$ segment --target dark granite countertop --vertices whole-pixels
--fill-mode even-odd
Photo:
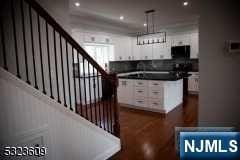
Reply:
[[[176,81],[182,79],[186,77],[188,77],[192,74],[181,74],[165,73],[148,73],[142,74],[144,73],[139,73],[137,74],[133,74],[122,76],[117,77],[120,79],[130,79],[147,80],[153,80],[170,81]]]

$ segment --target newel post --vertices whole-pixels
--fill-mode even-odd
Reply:
[[[112,82],[113,86],[112,84],[114,103],[114,125],[113,127],[114,131],[114,135],[120,138],[120,130],[119,115],[119,109],[117,97],[117,91],[118,83],[118,79],[117,74],[113,73],[115,74],[111,74],[112,79],[111,77],[113,84]]]

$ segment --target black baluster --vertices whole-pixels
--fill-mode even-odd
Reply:
[[[95,71],[94,67],[92,67],[93,69],[93,82],[94,96],[94,104],[95,118],[95,123],[97,126],[97,111],[96,106],[97,108],[96,103],[96,88],[95,75]]]
[[[79,89],[80,103],[80,112],[82,116],[83,114],[82,101],[81,85],[81,77],[80,73],[81,75],[80,70],[80,66],[79,57],[79,53],[77,52],[78,66],[78,77]]]
[[[86,114],[86,118],[88,121],[88,116],[87,103],[86,90],[86,81],[85,77],[86,79],[85,70],[85,59],[83,58],[82,57],[83,61],[83,71],[84,85],[84,90],[85,102],[85,106],[86,112],[85,110]]]
[[[3,23],[1,19],[0,23],[1,27],[1,39],[3,51],[3,55],[4,69],[7,70],[8,70],[7,62],[6,53],[5,39],[4,32]]]
[[[75,104],[75,112],[78,113],[77,106],[77,102],[76,87],[76,77],[75,73],[74,58],[74,49],[72,45],[72,61],[73,75],[74,89]]]
[[[104,102],[105,104],[105,99],[103,94],[104,94],[103,90],[104,92],[103,85],[103,84],[105,80],[101,75],[102,81],[102,106],[103,110],[102,108],[103,112],[103,116],[102,121],[103,119],[103,126],[105,131],[106,129],[106,127],[105,120],[106,122],[105,117],[106,119],[105,114],[105,106]]]
[[[112,97],[110,97],[109,99],[110,109],[109,107],[110,111],[109,110],[110,113],[110,129],[111,133],[113,133],[112,122]]]
[[[22,22],[22,26],[23,38],[23,42],[24,52],[25,62],[26,76],[27,81],[25,81],[29,84],[31,84],[29,80],[28,65],[28,60],[27,51],[26,44],[25,29],[25,20],[24,13],[23,4],[23,0],[20,1],[21,7],[21,13],[22,19],[21,17]]]
[[[88,75],[89,89],[89,97],[90,103],[89,101],[90,107],[90,114],[91,122],[93,122],[93,115],[92,110],[91,97],[91,81],[90,68],[90,64],[88,60]]]
[[[99,111],[99,119],[100,123],[99,124],[102,129],[101,118],[101,104],[100,93],[99,80],[99,73],[97,69],[97,79],[98,93],[98,97]]]
[[[47,42],[46,40],[47,46],[47,51],[48,61],[48,65],[49,71],[48,69],[49,74],[49,78],[50,90],[50,96],[53,100],[54,99],[53,94],[52,88],[52,84],[51,69],[50,55],[49,51],[50,53],[49,49],[50,51],[49,44],[49,37],[48,28],[48,24],[45,20],[46,30],[46,38]]]
[[[107,127],[107,131],[109,131],[109,110],[108,97],[106,97],[106,121]],[[107,94],[107,96],[108,96],[108,95]]]
[[[62,76],[63,86],[63,94],[64,102],[64,106],[67,107],[66,100],[65,86],[65,82],[64,69],[63,57],[62,42],[62,38],[61,34],[59,34],[60,42],[60,47],[61,61]]]
[[[54,50],[55,64],[55,71],[56,77],[57,91],[57,95],[58,101],[57,99],[58,103],[61,103],[59,91],[59,87],[58,74],[58,65],[57,58],[56,43],[56,32],[54,28],[53,30],[53,34],[54,46]]]
[[[73,110],[72,106],[71,97],[70,81],[70,75],[69,71],[70,73],[69,69],[69,65],[68,50],[68,44],[67,40],[65,40],[66,44],[66,54],[67,68],[68,83],[69,98],[70,110]]]
[[[14,44],[15,50],[16,67],[17,71],[17,77],[20,78],[21,78],[20,71],[19,72],[19,67],[18,52],[18,47],[17,42],[16,31],[15,16],[15,10],[13,2],[13,0],[11,0],[11,12],[13,27]]]
[[[43,89],[43,93],[46,94],[45,83],[44,77],[43,64],[42,48],[41,39],[41,35],[40,22],[40,18],[38,13],[37,17],[38,25],[38,29],[39,43],[40,57],[41,71],[42,83]]]
[[[32,18],[32,14],[31,7],[29,4],[29,11],[30,25],[31,38],[32,48],[32,52],[33,64],[34,76],[34,80],[35,86],[33,86],[37,89],[39,89],[37,82],[36,68],[35,57],[35,51],[34,44],[33,31]]]

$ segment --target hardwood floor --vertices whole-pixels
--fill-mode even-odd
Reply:
[[[174,126],[182,127],[181,126],[188,127],[186,126],[192,127],[197,125],[198,105],[198,97],[189,95],[186,99],[186,103],[183,105],[178,107],[166,115],[155,113],[131,109],[121,106],[120,113],[121,137],[122,146],[122,150],[111,158],[113,160],[161,160],[159,159],[168,160],[177,160],[179,159],[175,151],[174,132]]]

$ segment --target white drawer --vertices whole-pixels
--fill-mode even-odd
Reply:
[[[141,80],[135,80],[135,86],[138,87],[147,87],[147,81]]]
[[[128,86],[133,85],[133,80],[121,79],[119,79],[119,87],[123,86],[124,87]]]
[[[143,99],[135,99],[135,106],[147,107],[147,101]]]
[[[118,103],[127,104],[132,105],[133,103],[133,102],[132,98],[128,97],[124,97],[118,96]]]
[[[163,88],[163,84],[164,85],[162,81],[149,81],[149,88],[152,90],[159,89]]]
[[[163,99],[163,90],[154,90],[156,91],[152,90],[149,90],[149,96],[150,98],[159,99]]]
[[[140,88],[135,88],[135,96],[136,98],[143,97],[147,97],[148,96],[147,91],[145,88],[142,88],[138,87]]]
[[[163,102],[158,100],[150,100],[149,103],[149,107],[155,109],[164,109],[163,104]]]

